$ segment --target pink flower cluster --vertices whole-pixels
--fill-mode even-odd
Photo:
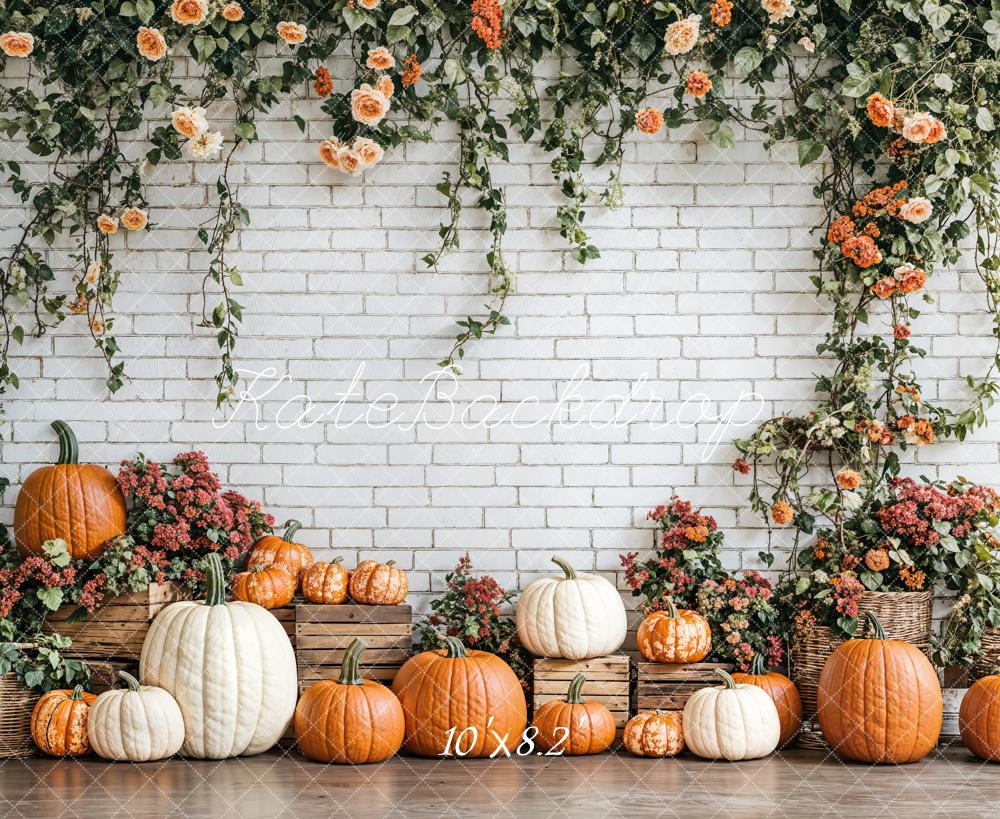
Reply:
[[[62,568],[55,567],[44,555],[30,555],[25,557],[21,563],[14,568],[0,569],[0,618],[7,617],[24,595],[26,587],[37,588],[67,587],[72,585],[76,577],[77,570],[72,564]]]
[[[985,510],[995,512],[998,506],[998,496],[988,487],[974,486],[961,493],[955,491],[945,492],[932,485],[919,483],[909,478],[896,479],[891,483],[897,501],[878,510],[878,519],[883,529],[888,535],[897,537],[908,546],[925,548],[938,545],[942,537],[933,524],[937,522],[951,522],[949,533],[958,539],[971,532],[974,523],[973,519]]]

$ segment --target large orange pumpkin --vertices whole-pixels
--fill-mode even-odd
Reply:
[[[375,605],[398,605],[405,600],[408,590],[408,580],[405,572],[395,566],[392,559],[383,564],[373,560],[366,560],[361,562],[351,574],[350,583],[350,596],[356,603]]]
[[[803,717],[803,709],[800,695],[796,686],[788,677],[777,672],[770,671],[765,667],[763,655],[759,652],[754,656],[749,673],[736,672],[731,675],[736,683],[750,684],[763,689],[773,700],[777,708],[781,729],[777,748],[784,748],[792,742],[801,728]]]
[[[342,557],[337,557],[330,563],[319,561],[315,562],[304,571],[301,577],[301,588],[302,594],[310,603],[333,605],[344,603],[348,597],[349,571],[341,565]]]
[[[636,756],[661,758],[676,756],[684,750],[683,713],[679,711],[657,711],[641,711],[627,723],[623,735],[623,744],[628,751]]]
[[[532,724],[537,730],[534,742],[544,752],[555,750],[565,755],[584,755],[605,752],[614,742],[616,727],[610,710],[604,704],[594,701],[582,701],[581,691],[586,679],[584,674],[578,673],[571,682],[565,700],[545,703],[536,711]]]
[[[297,590],[303,572],[315,562],[312,553],[305,545],[293,542],[292,539],[301,527],[301,523],[296,520],[286,521],[284,534],[280,537],[276,535],[265,535],[256,542],[249,555],[246,566],[250,569],[262,566],[278,565],[287,570],[295,582]]]
[[[834,751],[843,758],[872,763],[902,764],[919,760],[932,750],[937,743],[942,723],[942,695],[936,672],[924,654],[910,642],[888,640],[875,614],[869,613],[866,620],[874,632],[874,639],[851,639],[838,646],[828,658],[820,676],[817,701],[817,715],[824,738]]]
[[[711,631],[707,620],[694,610],[678,610],[671,599],[667,598],[667,610],[650,612],[642,621],[637,633],[637,643],[641,654],[647,661],[667,663],[698,663],[707,656],[711,646]]]
[[[60,539],[66,541],[71,557],[77,559],[96,557],[103,552],[106,542],[124,533],[126,521],[126,503],[114,476],[104,467],[91,464],[80,464],[78,442],[70,427],[64,421],[51,422],[59,441],[59,456],[56,464],[39,468],[26,478],[16,500],[14,519],[14,533],[18,549],[23,554],[42,554],[45,541]]]
[[[232,582],[232,594],[236,600],[253,603],[267,609],[274,609],[288,605],[293,599],[295,592],[295,582],[291,574],[283,567],[279,565],[257,566],[234,575]]]
[[[392,686],[402,705],[405,722],[404,750],[420,756],[436,757],[444,754],[463,757],[488,757],[495,753],[505,755],[501,745],[513,754],[527,723],[527,709],[523,691],[516,675],[502,659],[488,652],[467,650],[457,637],[444,637],[447,649],[423,652],[409,659],[398,672]]]
[[[367,646],[361,639],[354,639],[345,652],[339,680],[323,680],[312,685],[301,697],[295,711],[295,732],[298,748],[306,756],[317,761],[344,764],[361,764],[382,761],[394,755],[402,743],[404,732],[403,711],[399,701],[390,689],[374,681],[362,679],[359,670],[360,659]]]
[[[51,690],[41,696],[33,709],[31,721],[31,734],[38,748],[45,753],[54,756],[80,756],[90,752],[88,733],[88,719],[90,707],[97,695],[86,692],[78,685],[72,690]]]
[[[978,680],[971,686],[962,700],[959,713],[960,734],[965,745],[974,754],[983,759],[994,762],[1000,761],[1000,675],[991,675]]]

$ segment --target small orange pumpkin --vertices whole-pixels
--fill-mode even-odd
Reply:
[[[344,603],[348,597],[348,589],[350,574],[346,568],[341,565],[342,557],[337,557],[331,562],[316,561],[303,572],[301,579],[301,588],[302,594],[310,603],[333,605]]]
[[[362,764],[382,761],[394,755],[402,743],[404,732],[404,715],[399,701],[390,689],[375,681],[362,679],[359,670],[360,659],[367,646],[362,640],[355,638],[346,650],[338,680],[323,680],[312,685],[301,697],[295,711],[295,732],[298,749],[306,756],[317,761],[344,764]]]
[[[1000,761],[1000,675],[991,675],[982,678],[973,683],[962,700],[959,713],[960,732],[963,742],[972,753],[981,758],[993,762]]]
[[[84,691],[80,684],[72,690],[51,690],[41,696],[33,709],[31,721],[31,734],[40,751],[53,756],[81,756],[89,753],[88,722],[90,707],[97,696]]]
[[[793,682],[786,676],[777,672],[769,671],[764,664],[763,654],[758,652],[752,661],[749,673],[736,672],[731,675],[735,682],[753,685],[765,691],[774,702],[778,713],[781,730],[777,748],[784,748],[793,742],[802,726],[803,716],[803,709],[799,691]]]
[[[399,605],[405,600],[408,590],[408,580],[405,572],[395,566],[392,559],[383,564],[373,560],[365,560],[358,565],[351,575],[350,582],[350,596],[357,603],[373,605]]]
[[[623,736],[623,744],[630,753],[643,757],[672,757],[681,753],[684,749],[683,715],[681,711],[656,711],[641,711],[626,724]]]
[[[267,609],[274,609],[288,605],[293,599],[295,592],[295,581],[286,569],[279,565],[255,566],[247,571],[238,573],[233,577],[232,588],[233,597],[237,600],[254,603]]]
[[[607,706],[595,701],[582,701],[581,691],[586,679],[584,674],[578,673],[570,683],[566,700],[546,703],[539,708],[531,724],[538,730],[534,742],[543,751],[547,752],[554,749],[568,756],[595,754],[606,751],[614,741],[616,729],[613,716]]]
[[[260,566],[280,565],[293,577],[298,589],[302,573],[315,562],[312,552],[305,545],[293,542],[292,539],[301,527],[301,523],[296,520],[286,521],[284,534],[280,537],[273,535],[266,535],[258,540],[252,549],[245,566],[250,569]]]
[[[711,632],[708,622],[696,611],[683,609],[678,610],[671,598],[666,598],[667,610],[650,612],[642,621],[637,633],[637,643],[641,654],[647,661],[667,663],[698,663],[707,656],[711,647]]]

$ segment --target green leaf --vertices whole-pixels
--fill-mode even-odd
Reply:
[[[641,31],[638,30],[634,32],[630,42],[630,46],[633,52],[640,61],[644,62],[648,61],[655,51],[657,47],[657,40],[651,32],[645,30]]]
[[[995,126],[993,116],[989,109],[983,106],[978,109],[975,121],[980,130],[988,132],[994,130]]]
[[[734,69],[738,77],[745,77],[761,65],[763,57],[763,53],[754,47],[745,46],[737,51],[733,59]]]
[[[953,79],[947,74],[939,73],[934,76],[934,83],[936,87],[946,92],[951,92],[954,87]]]
[[[40,588],[36,590],[36,597],[51,611],[56,611],[62,603],[63,597],[63,590],[59,587],[52,587],[48,588]]]
[[[798,142],[798,159],[801,168],[817,160],[823,153],[824,146],[811,139],[808,139]]]
[[[345,6],[342,13],[350,31],[354,32],[371,21],[368,14],[361,12],[350,6]],[[258,24],[255,23],[250,26],[252,30]]]
[[[234,127],[234,134],[238,137],[248,142],[255,141],[257,137],[257,133],[253,122],[239,122]]]
[[[859,77],[851,75],[845,78],[842,87],[842,92],[846,97],[857,98],[867,95],[871,91],[873,84],[873,78],[870,76]]]
[[[53,565],[61,568],[67,566],[71,560],[71,556],[69,551],[67,542],[62,539],[53,539],[44,542],[42,545],[43,552],[48,556],[49,560]]]
[[[149,23],[155,12],[155,6],[152,0],[136,0],[135,6],[138,17],[144,24]]]
[[[395,10],[389,19],[388,24],[389,27],[398,26],[403,26],[410,22],[418,13],[415,7],[408,5]]]

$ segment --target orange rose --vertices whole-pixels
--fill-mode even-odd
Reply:
[[[93,261],[88,267],[83,279],[85,283],[92,286],[96,284],[99,280],[103,269],[103,264],[99,261]]]
[[[173,0],[170,10],[170,15],[173,21],[182,25],[198,25],[206,20],[208,11],[206,0]]]
[[[136,43],[140,55],[148,60],[156,62],[163,58],[167,52],[167,47],[165,39],[163,35],[158,29],[141,26],[138,30],[136,37]]]
[[[384,47],[378,47],[369,50],[366,61],[366,66],[371,69],[383,71],[391,69],[395,67],[395,60],[391,53]]]
[[[172,113],[172,125],[179,134],[189,139],[194,139],[207,131],[208,125],[204,108],[197,106],[193,108],[185,107],[178,109]]]
[[[353,144],[353,150],[360,159],[362,166],[367,169],[372,167],[382,160],[384,154],[384,150],[376,141],[362,137],[357,137]]]
[[[946,129],[943,123],[939,119],[934,119],[931,125],[931,129],[924,141],[927,144],[933,144],[941,141],[946,135]]]
[[[7,56],[16,57],[27,57],[32,53],[34,45],[34,38],[31,33],[10,31],[0,35],[0,47]]]
[[[661,111],[656,108],[649,107],[641,109],[636,113],[635,118],[636,127],[643,133],[650,134],[657,134],[663,125],[664,119]]]
[[[686,88],[686,92],[690,95],[696,98],[700,98],[706,95],[711,89],[713,85],[712,80],[704,72],[698,71],[694,71],[687,77]]]
[[[869,118],[872,123],[879,127],[888,127],[894,123],[895,119],[895,111],[891,102],[881,94],[875,93],[870,96],[867,102],[866,109]]]
[[[916,292],[923,288],[926,282],[926,274],[922,269],[905,265],[897,268],[894,272],[894,277],[898,283],[898,290],[902,293],[907,294]]]
[[[395,88],[392,79],[388,76],[383,75],[376,81],[376,87],[387,99],[391,99],[394,93]]]
[[[884,300],[889,298],[895,294],[896,290],[896,282],[894,278],[890,276],[886,276],[873,284],[870,288],[872,293],[878,298]]]
[[[836,474],[836,482],[841,488],[849,491],[858,488],[861,483],[861,476],[857,471],[850,469],[844,469]]]
[[[401,80],[404,87],[408,87],[414,85],[420,78],[422,71],[422,67],[415,54],[411,54],[403,60],[403,71]]]
[[[115,217],[110,216],[106,214],[100,214],[96,222],[98,230],[102,233],[107,235],[116,233],[119,226],[119,220]]]
[[[148,220],[146,212],[140,208],[134,207],[130,207],[124,211],[121,218],[121,222],[124,227],[131,231],[141,230],[146,227]]]
[[[335,170],[339,170],[340,166],[338,158],[338,152],[341,146],[338,139],[329,139],[321,142],[319,148],[319,155],[323,162],[329,167]]]
[[[363,169],[361,158],[357,153],[350,148],[344,146],[339,149],[337,157],[340,169],[343,172],[355,176],[359,175]]]
[[[794,514],[792,507],[787,501],[781,500],[774,504],[771,510],[771,517],[775,524],[782,525],[786,525],[792,521]]]
[[[901,132],[903,137],[911,142],[918,143],[925,143],[936,127],[936,121],[934,117],[928,113],[924,112],[920,112],[907,117],[904,120]]]
[[[383,119],[390,107],[390,103],[387,97],[379,90],[366,83],[351,92],[351,105],[352,115],[355,120],[369,126],[375,126]]]
[[[298,45],[306,40],[307,30],[305,26],[294,22],[282,21],[277,24],[277,34],[286,44],[293,45]]]
[[[105,331],[105,326],[103,322],[97,318],[93,318],[91,325],[91,329],[94,335],[97,336],[102,335]]]
[[[221,8],[221,14],[224,19],[231,22],[237,22],[243,19],[244,15],[244,12],[239,2],[228,2]]]
[[[377,8],[380,4],[382,0],[358,0],[360,6],[367,10],[373,10]]]

